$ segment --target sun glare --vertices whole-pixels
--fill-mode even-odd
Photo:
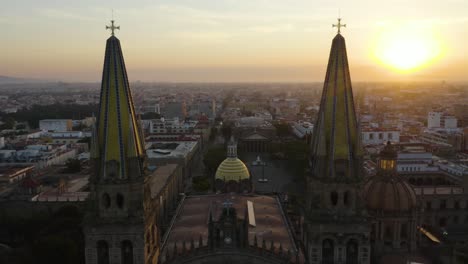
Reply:
[[[429,28],[415,28],[411,26],[406,26],[400,25],[394,28],[385,27],[383,26],[375,44],[374,55],[379,62],[383,64],[391,67],[401,72],[410,72],[428,65],[432,63],[441,56],[442,49],[437,37],[435,35]]]

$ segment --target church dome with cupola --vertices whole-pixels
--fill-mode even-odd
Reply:
[[[410,184],[397,174],[397,152],[394,146],[388,142],[384,148],[380,153],[377,175],[371,178],[365,185],[363,191],[363,196],[366,202],[367,207],[367,211],[372,218],[370,239],[373,245],[373,250],[374,258],[378,259],[387,254],[392,254],[406,252],[413,252],[416,247],[416,232],[418,224],[417,215],[417,210],[418,204],[415,192]],[[384,263],[379,261],[377,263]]]
[[[227,148],[227,158],[221,163],[217,169],[215,176],[215,186],[217,191],[222,192],[251,192],[251,186],[250,173],[247,167],[237,156],[237,144],[232,137]]]
[[[417,207],[417,201],[415,192],[409,183],[397,174],[396,169],[396,164],[397,154],[393,146],[388,142],[382,151],[381,150],[378,166],[378,173],[367,182],[364,188],[364,197],[366,201],[368,210],[377,212],[386,213],[409,212]]]

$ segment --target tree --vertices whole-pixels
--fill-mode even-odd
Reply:
[[[204,156],[203,162],[206,170],[209,176],[215,175],[214,174],[221,163],[225,158],[226,156],[226,152],[224,148],[222,147],[215,147],[208,149],[208,150]]]
[[[89,150],[91,147],[91,137],[85,137],[77,141],[77,143],[87,143],[88,145]]]
[[[29,109],[24,108],[15,113],[5,114],[7,113],[1,113],[0,115],[5,121],[7,117],[17,121],[26,122],[26,120],[31,128],[39,128],[39,121],[43,119],[55,118],[60,119],[81,119],[92,116],[93,114],[98,112],[98,105],[96,104],[87,105],[67,104],[55,104],[51,105],[32,105]]]
[[[231,124],[225,123],[224,122],[222,128],[221,126],[221,131],[223,136],[225,139],[225,141],[229,140],[229,139],[232,135],[232,128]]]
[[[192,185],[194,190],[200,192],[205,192],[209,190],[210,188],[210,181],[208,177],[202,177],[198,176],[200,177],[194,177],[192,181]]]
[[[147,112],[143,114],[142,113],[141,118],[142,120],[155,119],[160,119],[161,117],[161,115],[155,112]]]
[[[15,125],[15,119],[9,116],[8,116],[4,118],[3,119],[3,123],[0,127],[0,130],[7,129],[13,129]]]
[[[276,133],[278,137],[285,137],[289,135],[290,133],[290,129],[288,124],[286,123],[278,123],[274,125],[276,129]]]
[[[38,264],[39,263],[48,263],[52,264],[57,263],[57,264],[66,263],[74,263],[78,264],[81,257],[78,246],[72,239],[66,236],[58,235],[46,235],[48,236],[41,237],[37,240],[33,248],[33,253]]]
[[[67,170],[66,171],[70,173],[74,173],[82,171],[81,170],[81,162],[77,159],[68,159],[66,163]]]
[[[212,127],[210,133],[210,135],[209,140],[212,141],[217,137],[218,133],[218,129],[216,127]]]

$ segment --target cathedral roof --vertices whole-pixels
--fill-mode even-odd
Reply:
[[[114,169],[117,173],[116,177],[121,178],[127,177],[128,167],[128,158],[140,158],[144,156],[144,148],[143,139],[140,133],[139,125],[136,116],[123,55],[119,39],[113,35],[107,41],[101,87],[98,120],[95,135],[93,141],[94,144],[92,156],[100,160],[101,164],[101,174],[107,175],[105,171],[107,162],[114,161]]]
[[[246,166],[239,158],[235,157],[228,157],[221,163],[217,169],[215,176],[216,179],[220,179],[226,182],[231,181],[239,181],[250,178],[250,174],[248,169]]]
[[[165,255],[164,251],[170,251],[171,256],[175,243],[180,250],[184,241],[188,242],[194,239],[197,247],[200,236],[205,246],[208,244],[209,234],[209,219],[211,214],[214,219],[218,219],[221,215],[226,201],[232,202],[232,206],[237,212],[237,217],[243,220],[246,215],[244,213],[247,206],[247,201],[252,201],[254,210],[255,225],[248,225],[248,240],[250,245],[253,245],[255,240],[258,240],[258,247],[260,247],[264,239],[269,245],[273,241],[277,249],[281,243],[284,250],[297,250],[295,243],[284,216],[281,206],[275,197],[271,196],[257,195],[225,194],[217,194],[215,195],[187,196],[183,201],[175,217],[175,221],[168,231],[167,239],[161,249],[162,255]]]
[[[311,148],[311,163],[313,174],[317,177],[348,179],[355,179],[359,177],[359,161],[363,155],[360,142],[358,126],[354,104],[352,88],[345,41],[344,37],[338,33],[333,40],[325,79],[317,121],[314,130]]]

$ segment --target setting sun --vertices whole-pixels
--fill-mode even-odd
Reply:
[[[426,28],[417,28],[410,26],[401,25],[397,28],[390,28],[383,26],[380,35],[378,36],[374,51],[374,55],[379,62],[402,72],[408,72],[430,64],[440,57],[442,50],[440,43],[433,32]]]

